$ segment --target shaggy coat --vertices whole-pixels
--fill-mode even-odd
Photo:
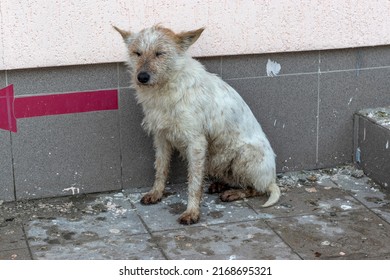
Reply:
[[[179,222],[185,224],[197,223],[200,216],[199,206],[201,201],[204,177],[208,175],[224,184],[243,187],[241,189],[229,190],[220,195],[222,200],[229,201],[267,192],[270,196],[264,207],[272,205],[277,202],[281,193],[275,182],[275,156],[270,144],[260,125],[247,105],[236,91],[216,75],[207,72],[199,62],[188,55],[185,51],[201,36],[202,29],[177,34],[170,30],[159,25],[135,33],[125,31],[114,27],[123,37],[129,53],[128,62],[133,86],[136,90],[136,98],[142,106],[144,115],[143,126],[147,132],[153,135],[156,158],[155,163],[156,175],[153,187],[140,201],[145,204],[157,203],[162,197],[168,175],[170,160],[173,149],[177,149],[188,160],[188,203],[186,211],[179,217]]]

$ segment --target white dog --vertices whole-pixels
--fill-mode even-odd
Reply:
[[[153,135],[156,154],[155,166],[156,174],[153,188],[140,200],[144,204],[153,204],[161,200],[167,179],[172,150],[176,149],[188,160],[188,203],[186,211],[178,218],[181,224],[190,224],[198,222],[200,215],[200,206],[204,177],[208,175],[219,181],[210,187],[211,192],[223,185],[242,187],[228,190],[221,194],[221,200],[230,201],[267,192],[270,196],[264,207],[270,206],[277,202],[280,196],[280,189],[276,184],[275,155],[265,134],[250,109],[237,92],[220,78],[206,71],[200,63],[186,54],[186,50],[199,38],[204,29],[177,33],[158,25],[143,30],[138,33],[129,32],[114,27],[123,37],[129,54],[128,61],[133,86],[136,90],[136,98],[142,106],[144,114],[143,126],[147,132]]]

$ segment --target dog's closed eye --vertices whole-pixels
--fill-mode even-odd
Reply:
[[[155,54],[156,57],[159,57],[165,55],[165,52],[159,51],[158,50]]]
[[[139,57],[143,54],[142,53],[138,51],[134,51],[133,54]]]

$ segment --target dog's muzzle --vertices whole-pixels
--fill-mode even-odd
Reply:
[[[146,72],[140,72],[137,76],[137,80],[142,84],[146,84],[148,83],[150,79],[150,75]]]

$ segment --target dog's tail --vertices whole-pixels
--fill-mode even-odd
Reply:
[[[263,207],[267,207],[271,206],[276,203],[279,199],[281,194],[280,190],[277,184],[276,183],[272,183],[268,186],[267,191],[268,195],[269,193],[269,199],[261,206]]]

